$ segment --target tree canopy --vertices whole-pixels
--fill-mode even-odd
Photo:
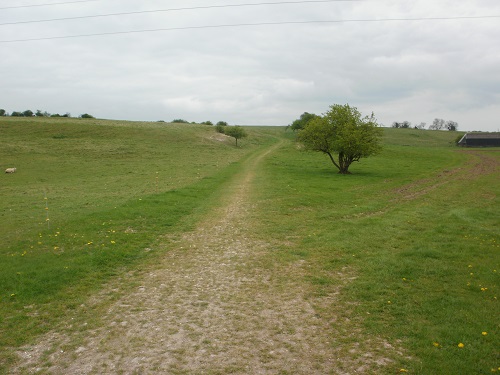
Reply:
[[[298,134],[298,141],[302,143],[307,150],[317,151],[328,155],[331,161],[341,174],[349,174],[349,167],[353,162],[377,153],[381,150],[380,142],[382,134],[382,130],[378,125],[373,113],[369,116],[363,117],[356,107],[352,107],[347,104],[343,105],[333,104],[330,108],[323,116],[318,116],[312,119]]]
[[[317,115],[306,112],[305,112],[299,117],[301,118],[297,119],[290,125],[289,126],[293,131],[297,131],[303,129],[307,124],[310,121],[314,118],[318,117]]]
[[[223,133],[234,138],[235,138],[236,143],[236,147],[238,144],[238,139],[240,139],[246,137],[247,135],[246,131],[240,126],[226,126]]]

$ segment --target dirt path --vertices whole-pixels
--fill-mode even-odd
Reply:
[[[389,364],[390,360],[363,349],[370,346],[370,340],[361,343],[355,339],[350,347],[335,345],[335,336],[356,334],[356,329],[345,322],[321,316],[314,307],[335,305],[335,296],[312,297],[304,283],[300,281],[307,263],[300,261],[286,269],[287,278],[278,277],[280,270],[262,266],[259,258],[270,249],[270,243],[255,240],[246,218],[252,208],[248,198],[251,192],[253,178],[262,159],[277,148],[278,144],[266,151],[254,156],[243,165],[240,173],[232,182],[224,204],[203,221],[194,232],[185,234],[181,240],[165,245],[171,248],[154,268],[134,275],[124,284],[137,286],[132,290],[118,282],[108,286],[95,301],[90,301],[88,305],[96,305],[101,297],[113,295],[115,299],[107,308],[102,320],[106,323],[101,328],[87,329],[83,326],[47,335],[35,346],[23,348],[19,353],[23,360],[13,373],[90,374],[345,374],[366,373]],[[387,350],[395,350],[388,344],[380,343]]]

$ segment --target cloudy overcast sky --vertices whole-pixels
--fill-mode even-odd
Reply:
[[[224,120],[231,124],[250,125],[288,125],[304,112],[322,114],[332,105],[349,103],[366,115],[373,111],[380,123],[389,126],[395,121],[426,122],[429,126],[435,118],[457,121],[461,130],[500,131],[500,0],[415,0],[313,1],[191,0],[102,0],[86,1],[64,0],[0,0],[0,107],[9,112],[40,109],[52,113],[91,114],[97,118],[155,121],[181,118],[195,122]]]

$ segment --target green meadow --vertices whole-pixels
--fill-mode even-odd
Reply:
[[[168,248],[156,246],[166,236],[181,236],[215,208],[246,159],[280,142],[278,148],[263,159],[257,171],[249,198],[255,207],[248,222],[261,239],[274,245],[261,259],[262,267],[284,271],[287,265],[302,259],[309,265],[306,277],[299,281],[313,289],[315,296],[327,298],[340,290],[340,303],[317,305],[317,314],[338,324],[343,316],[348,333],[350,321],[363,331],[332,339],[332,346],[376,336],[403,348],[403,353],[387,373],[436,374],[487,374],[500,371],[499,289],[500,215],[500,149],[459,149],[453,145],[457,132],[404,129],[384,129],[383,153],[351,165],[352,175],[339,175],[325,156],[301,151],[294,142],[294,134],[280,127],[246,127],[249,136],[234,146],[234,139],[217,134],[213,127],[205,125],[132,122],[88,119],[0,118],[0,194],[0,372],[8,373],[18,347],[35,342],[40,335],[57,329],[69,311],[75,311],[113,279],[155,263]],[[17,167],[15,174],[2,174],[7,167]],[[278,278],[294,277],[283,272]],[[383,353],[384,347],[373,349]]]

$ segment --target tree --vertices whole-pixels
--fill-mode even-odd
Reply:
[[[447,130],[451,131],[455,131],[458,130],[458,123],[450,120],[446,122],[444,126]]]
[[[410,128],[411,126],[411,122],[407,121],[402,121],[404,122],[393,122],[392,127],[395,128]]]
[[[30,110],[26,110],[21,114],[25,117],[33,117],[34,113]]]
[[[85,114],[80,115],[80,118],[85,119],[92,119],[95,117],[89,114],[85,113]]]
[[[309,112],[305,112],[299,117],[301,118],[297,119],[290,125],[289,126],[293,131],[297,131],[302,129],[306,126],[308,122],[314,118],[318,117],[317,115],[308,113]]]
[[[0,116],[6,116],[6,111],[4,109],[0,109]]]
[[[245,130],[240,126],[226,126],[223,133],[234,138],[235,138],[236,143],[236,147],[238,144],[238,139],[239,139],[243,138],[248,136]]]
[[[356,107],[350,107],[348,104],[342,105],[335,104],[330,106],[330,110],[320,117],[315,118],[310,121],[303,130],[298,133],[298,140],[304,145],[305,149],[315,151],[321,152],[329,156],[330,160],[339,171],[340,174],[351,174],[348,170],[350,166],[353,162],[377,153],[381,150],[380,142],[382,134],[382,129],[378,126],[373,113],[369,116],[363,117]]]
[[[439,130],[443,129],[445,122],[443,119],[434,118],[433,123],[429,126],[429,130]]]
[[[24,116],[22,112],[16,111],[15,111],[11,113],[11,117],[22,117]]]
[[[214,124],[210,121],[205,121],[200,124],[206,125],[210,125],[210,126]]]
[[[227,122],[222,121],[218,121],[215,127],[215,129],[218,133],[225,134],[225,129],[228,125]]]

